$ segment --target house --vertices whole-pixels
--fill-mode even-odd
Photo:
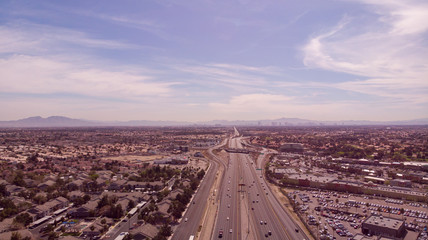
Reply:
[[[43,205],[39,205],[32,208],[27,211],[35,216],[35,218],[34,220],[36,220],[49,215],[50,211],[51,213],[49,206],[48,206],[44,204]]]
[[[67,199],[61,196],[59,197],[58,197],[54,200],[58,202],[57,203],[56,208],[59,209],[67,207],[70,203]]]
[[[177,194],[183,195],[184,191],[182,189],[178,188],[176,189],[175,189],[169,193],[168,198],[168,199],[175,200],[177,195],[179,195]]]
[[[69,192],[68,196],[71,200],[75,200],[76,199],[84,196],[84,193],[78,190],[76,191]]]
[[[38,186],[37,184],[37,188],[38,188],[43,191],[46,191],[48,187],[52,186],[56,183],[52,180],[48,180],[44,182],[39,184]]]
[[[120,180],[113,182],[108,186],[108,190],[114,191],[114,190],[118,191],[124,189],[126,185],[126,180]]]
[[[73,181],[68,184],[67,183],[67,188],[70,190],[75,190],[80,189],[83,185],[83,180],[79,179],[74,181]]]
[[[94,200],[92,200],[85,204],[80,207],[77,208],[73,211],[69,213],[70,216],[76,218],[85,218],[91,216],[95,211],[98,204],[98,202]]]
[[[157,204],[158,210],[158,212],[164,215],[169,215],[168,210],[171,204],[171,200],[169,199],[165,199],[163,200],[159,203]]]
[[[17,195],[21,192],[25,190],[25,188],[23,187],[18,186],[14,185],[6,185],[6,191],[12,195]]]
[[[109,218],[98,218],[100,219],[95,220],[92,224],[84,229],[82,234],[83,236],[87,235],[86,236],[91,238],[102,235],[102,233],[103,233],[108,230],[109,226],[110,226],[113,224],[113,220]],[[103,219],[107,220],[106,221],[105,225],[101,223]]]
[[[132,229],[130,233],[134,236],[133,240],[139,240],[150,239],[154,238],[157,234],[159,230],[158,229],[155,225],[150,224],[146,223],[148,224],[144,224],[134,229]]]

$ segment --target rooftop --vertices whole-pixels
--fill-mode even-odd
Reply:
[[[365,220],[364,223],[367,224],[375,225],[397,230],[404,224],[404,220],[402,220],[386,217],[380,216],[376,216],[372,215]]]

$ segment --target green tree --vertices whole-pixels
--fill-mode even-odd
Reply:
[[[135,207],[136,205],[134,201],[133,200],[129,200],[128,203],[127,209],[129,210]]]
[[[21,236],[19,232],[12,232],[12,234],[10,240],[21,240]]]
[[[159,231],[159,234],[163,236],[168,237],[172,235],[172,231],[171,227],[167,224],[163,224]]]
[[[31,216],[27,213],[20,213],[22,214],[17,215],[14,220],[15,222],[23,224],[25,226],[29,225],[32,221],[33,220]]]
[[[9,193],[8,193],[5,185],[3,184],[1,184],[0,187],[0,197],[4,197],[9,195]]]

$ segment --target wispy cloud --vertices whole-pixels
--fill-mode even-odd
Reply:
[[[256,93],[258,94],[245,94],[232,97],[229,102],[225,103],[211,103],[210,106],[218,109],[222,109],[222,111],[231,112],[247,112],[251,111],[262,112],[270,112],[275,111],[282,106],[294,98],[282,95],[268,94],[262,94]]]
[[[216,63],[208,64],[201,64],[190,63],[186,64],[176,64],[171,66],[171,68],[177,71],[195,76],[198,79],[206,84],[221,85],[236,89],[247,89],[253,87],[261,88],[258,86],[264,85],[268,83],[268,76],[272,76],[277,75],[280,70],[278,68],[270,66],[264,67],[258,67],[235,64]]]
[[[153,81],[153,77],[124,71],[117,71],[109,70],[95,66],[80,65],[76,63],[71,63],[59,61],[49,58],[18,55],[14,55],[0,60],[0,86],[1,92],[35,94],[39,94],[68,93],[89,96],[123,99],[141,99],[145,97],[162,96],[168,96],[171,92],[171,86],[176,83],[161,83]]]
[[[141,30],[147,32],[156,36],[163,40],[170,41],[185,41],[177,35],[174,35],[166,31],[166,27],[158,22],[151,19],[150,20],[146,19],[137,18],[137,17],[132,18],[128,16],[116,15],[109,15],[92,12],[86,11],[75,11],[76,14],[82,15],[102,20],[111,23],[125,27],[130,28]]]
[[[307,66],[352,74],[360,76],[358,80],[337,84],[329,84],[333,87],[372,95],[399,99],[411,103],[418,103],[427,102],[428,83],[425,78],[428,74],[428,49],[424,44],[424,40],[428,26],[428,5],[418,1],[408,1],[388,0],[378,1],[360,0],[363,4],[368,4],[370,9],[378,16],[369,27],[358,23],[359,18],[351,17],[346,17],[330,31],[312,38],[303,48],[304,56],[304,64]]]
[[[21,22],[8,23],[7,25],[0,26],[0,53],[18,53],[22,54],[27,53],[29,54],[53,52],[72,48],[69,44],[73,44],[85,48],[123,49],[135,49],[140,47],[135,45],[112,40],[98,39],[90,36],[84,32],[50,26],[25,22]]]

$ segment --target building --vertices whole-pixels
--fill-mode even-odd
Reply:
[[[383,184],[385,183],[385,179],[376,177],[369,176],[365,176],[364,179],[365,182],[370,182],[378,184]]]
[[[363,234],[369,234],[373,236],[378,236],[389,237],[395,239],[403,239],[405,232],[405,224],[404,220],[401,220],[387,217],[370,215],[362,224],[361,228]]]
[[[282,145],[281,145],[279,149],[281,153],[282,152],[287,152],[302,153],[304,152],[304,148],[302,144],[298,143],[287,143]]]
[[[411,188],[412,186],[412,184],[410,180],[398,179],[394,179],[390,181],[390,185],[393,186],[404,187]]]

